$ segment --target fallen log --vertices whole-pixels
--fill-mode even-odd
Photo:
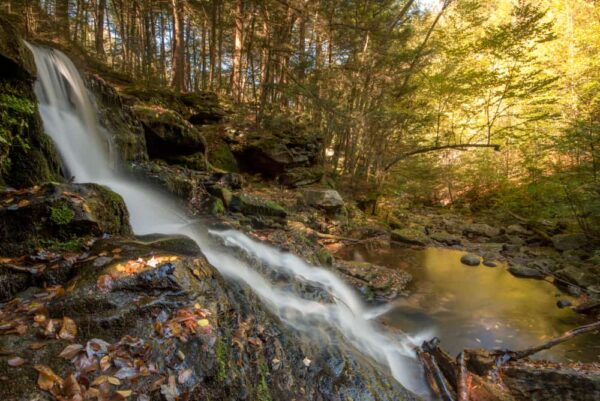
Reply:
[[[500,351],[476,350],[463,350],[454,361],[439,346],[439,338],[424,342],[417,352],[425,371],[427,380],[432,390],[441,400],[474,401],[506,401],[539,399],[560,401],[565,400],[600,400],[600,364],[590,364],[580,363],[562,364],[543,361],[531,361],[527,358],[539,352],[546,350],[570,340],[582,334],[600,331],[600,321],[570,330],[559,336],[540,345],[517,351],[504,350]]]

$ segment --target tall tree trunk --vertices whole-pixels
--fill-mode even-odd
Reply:
[[[172,85],[177,92],[182,92],[185,88],[185,47],[184,43],[185,39],[184,18],[185,8],[185,0],[171,0],[172,7],[173,21],[173,73]]]
[[[69,18],[69,0],[56,0],[56,14],[57,20],[59,27],[59,32],[62,38],[67,41],[70,41]]]
[[[216,56],[217,34],[217,11],[218,5],[216,4],[216,0],[211,1],[210,28],[209,53],[209,69],[208,86],[210,90],[213,90],[214,86],[215,73],[216,69]]]
[[[241,73],[242,51],[243,19],[242,21],[243,0],[237,0],[236,3],[234,19],[234,46],[232,58],[231,81],[231,92],[234,100],[238,103],[241,99]]]
[[[106,0],[99,0],[97,13],[96,16],[95,46],[97,54],[102,57],[105,57],[104,42],[104,20],[106,5]]]

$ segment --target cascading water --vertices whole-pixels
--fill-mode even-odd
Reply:
[[[248,285],[273,312],[285,322],[298,330],[320,335],[326,340],[328,332],[334,331],[359,351],[388,367],[396,380],[415,393],[424,393],[424,388],[414,363],[412,345],[418,341],[405,335],[389,334],[371,320],[377,313],[365,307],[356,293],[334,274],[327,270],[310,265],[294,255],[282,252],[253,240],[241,233],[233,230],[208,232],[196,222],[189,219],[173,200],[144,186],[112,168],[108,156],[106,143],[93,104],[92,98],[76,68],[68,57],[60,51],[28,44],[33,53],[38,70],[36,92],[45,129],[57,145],[67,170],[77,182],[93,182],[108,186],[123,197],[131,215],[131,224],[136,234],[161,233],[186,235],[195,240],[211,264],[225,276]],[[330,302],[319,302],[308,299],[290,289],[275,286],[264,276],[211,239],[210,235],[220,238],[225,245],[239,249],[271,270],[287,274],[291,280],[308,283],[330,295]]]

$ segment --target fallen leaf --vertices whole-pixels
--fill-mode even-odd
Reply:
[[[101,376],[96,377],[92,383],[90,384],[93,386],[99,385],[108,382],[109,377],[105,375],[99,375]]]
[[[43,390],[49,391],[56,385],[62,386],[63,381],[52,369],[45,365],[35,365],[33,368],[39,372],[38,382],[38,386]]]
[[[209,321],[206,319],[201,319],[197,321],[198,326],[201,327],[207,327],[209,325]]]
[[[110,361],[110,357],[107,355],[106,355],[100,359],[100,366],[102,371],[105,371],[109,369],[111,365]]]
[[[30,203],[30,201],[26,199],[23,199],[17,203],[17,207],[20,208],[22,208],[28,206]]]
[[[82,389],[75,376],[72,372],[64,379],[62,387],[62,391],[63,395],[67,397],[67,399],[73,401],[82,399]]]
[[[12,367],[19,367],[23,365],[27,362],[26,360],[22,358],[17,356],[17,357],[12,358],[7,361],[8,365]]]
[[[124,398],[128,398],[130,395],[131,397],[132,391],[130,390],[119,390],[115,392],[121,397]]]
[[[111,376],[108,377],[108,382],[112,384],[117,386],[121,384],[121,382],[118,378]]]
[[[69,360],[76,356],[83,348],[83,346],[79,344],[71,344],[66,347],[59,355],[61,357],[65,359]]]
[[[98,288],[103,292],[109,292],[112,290],[113,280],[111,276],[107,274],[106,274],[99,276],[96,283]]]
[[[38,350],[48,345],[48,343],[42,342],[34,342],[28,347],[32,350]]]
[[[59,332],[58,337],[65,340],[74,340],[77,334],[77,327],[75,323],[71,318],[65,317],[64,316],[62,326]]]
[[[179,372],[177,380],[179,384],[183,384],[188,381],[191,376],[193,372],[191,369],[186,369]]]

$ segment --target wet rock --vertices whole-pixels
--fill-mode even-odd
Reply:
[[[466,226],[463,230],[463,234],[470,238],[479,237],[483,237],[492,238],[497,236],[501,234],[501,230],[482,223],[475,223]]]
[[[19,104],[19,107],[9,110],[10,118],[3,117],[0,121],[0,129],[2,136],[0,143],[0,187],[7,186],[18,188],[28,187],[50,181],[61,181],[60,171],[61,167],[60,159],[52,141],[45,133],[38,110],[36,97],[34,93],[33,86],[37,73],[32,54],[23,41],[19,31],[8,19],[7,14],[0,14],[0,82],[3,98],[0,107],[4,113],[9,104]]]
[[[288,328],[266,310],[250,290],[233,282],[228,282],[200,255],[191,257],[157,250],[137,241],[108,241],[98,241],[90,252],[95,255],[119,248],[121,257],[100,268],[93,266],[93,260],[82,262],[73,278],[65,286],[68,291],[47,301],[28,293],[20,293],[22,302],[44,302],[44,319],[55,319],[58,323],[66,316],[73,320],[77,329],[75,344],[82,344],[85,350],[78,361],[86,363],[89,357],[95,367],[101,358],[110,353],[105,370],[87,368],[85,378],[91,382],[102,374],[120,378],[121,387],[156,400],[166,393],[178,393],[182,399],[246,399],[250,401],[297,399],[300,393],[305,400],[341,401],[348,399],[417,400],[379,368],[331,343],[315,341],[309,336],[300,339],[297,332]],[[45,400],[50,398],[38,387],[38,374],[32,365],[47,365],[62,378],[75,370],[82,370],[90,365],[77,364],[58,356],[70,342],[47,338],[43,347],[34,351],[29,348],[39,341],[45,330],[31,326],[34,317],[26,315],[30,328],[22,335],[0,333],[0,349],[8,348],[29,362],[21,368],[9,367],[0,355],[0,376],[9,379],[12,386],[0,386],[0,399],[14,401]],[[152,391],[153,383],[172,374],[176,380],[162,385],[161,390]],[[144,367],[145,374],[137,374]]]
[[[588,242],[587,238],[584,234],[580,233],[576,233],[574,234],[559,234],[552,237],[552,243],[555,249],[562,251],[570,251],[579,249],[585,247]]]
[[[525,361],[527,362],[515,363],[501,368],[500,374],[505,385],[509,388],[511,397],[517,401],[536,400],[559,401],[570,400],[592,401],[600,398],[600,375],[597,366],[590,364],[584,367],[580,364],[562,365],[541,361]]]
[[[574,307],[573,306],[573,311],[583,314],[595,316],[593,315],[600,315],[600,300],[595,299],[585,302],[584,302]]]
[[[4,199],[6,207],[0,208],[0,255],[20,255],[32,253],[36,247],[43,245],[55,245],[60,246],[62,242],[70,241],[89,236],[100,236],[104,234],[123,235],[131,234],[128,218],[128,213],[122,198],[108,189],[97,184],[58,184],[53,183],[38,187],[27,190],[0,193],[0,198]]]
[[[130,102],[124,97],[110,84],[97,74],[92,74],[87,77],[88,85],[95,96],[100,123],[106,128],[108,133],[112,138],[122,161],[140,161],[147,160],[148,156],[146,148],[146,141],[142,125],[133,112]]]
[[[522,278],[543,279],[546,277],[546,274],[539,270],[529,267],[518,264],[509,266],[507,270],[516,277]]]
[[[429,239],[423,230],[412,228],[405,228],[401,229],[393,230],[391,234],[391,239],[394,241],[400,242],[413,245],[425,246],[429,241]]]
[[[469,266],[479,266],[481,262],[481,258],[479,256],[472,254],[467,254],[462,256],[460,260],[462,264]]]
[[[497,267],[497,263],[495,261],[487,259],[485,259],[484,258],[483,263],[484,266],[492,268]]]
[[[557,303],[557,307],[561,309],[563,309],[572,306],[572,304],[570,301],[566,300],[558,300]]]
[[[340,211],[344,206],[344,201],[337,191],[330,189],[308,189],[303,192],[303,198],[308,205],[333,213]]]
[[[149,157],[168,160],[181,156],[187,156],[199,153],[204,153],[206,149],[206,142],[202,134],[196,128],[186,121],[178,114],[172,110],[164,109],[157,106],[147,106],[139,104],[133,107],[133,111],[138,120],[143,124]]]
[[[376,265],[366,262],[335,260],[334,264],[334,268],[343,275],[345,279],[357,288],[362,288],[361,292],[367,300],[372,301],[384,302],[392,300],[401,295],[412,280],[412,276],[407,272],[397,269],[392,269]]]
[[[462,245],[462,240],[459,236],[451,234],[445,231],[438,231],[431,234],[430,238],[435,241],[448,246]]]

